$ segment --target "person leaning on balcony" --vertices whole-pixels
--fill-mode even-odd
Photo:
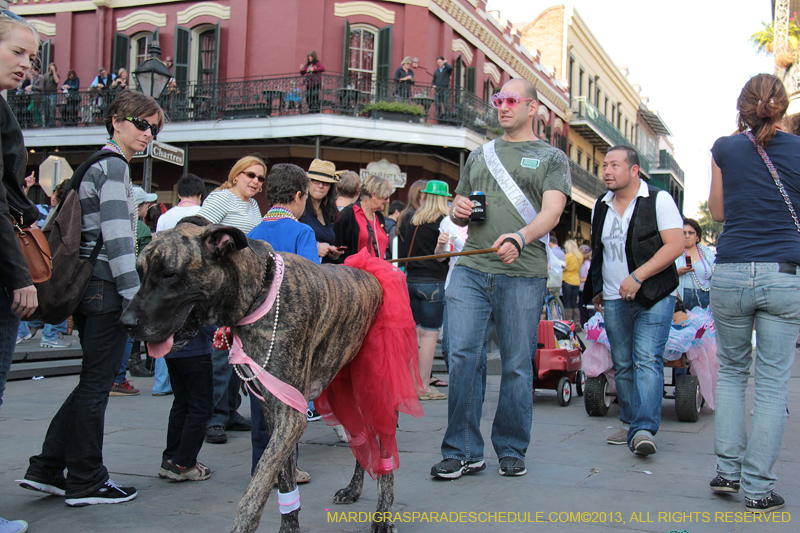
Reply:
[[[303,76],[306,88],[306,102],[309,112],[315,113],[320,111],[320,90],[322,83],[320,75],[325,71],[324,65],[320,62],[316,51],[312,50],[307,54],[307,62],[301,65],[300,75]]]
[[[110,88],[113,91],[121,91],[127,89],[129,85],[128,80],[128,71],[124,68],[119,68],[116,79],[111,83]]]
[[[114,74],[109,74],[107,70],[103,67],[100,67],[97,75],[91,84],[91,87],[96,88],[101,92],[105,92],[109,88],[113,82],[115,78]]]
[[[77,122],[77,115],[80,98],[79,90],[80,86],[80,80],[74,70],[71,69],[67,71],[67,76],[61,88],[63,92],[67,93],[67,103],[65,107],[65,122],[70,125],[75,125]]]
[[[408,100],[410,96],[410,91],[411,87],[415,82],[414,72],[411,70],[412,58],[407,56],[403,60],[401,66],[396,69],[394,75],[395,89],[394,93],[396,97],[402,100]]]
[[[47,68],[47,74],[44,76],[43,91],[46,96],[47,109],[47,127],[53,127],[55,120],[57,96],[60,80],[55,63],[51,61]]]

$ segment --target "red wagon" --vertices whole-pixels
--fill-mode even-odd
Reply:
[[[582,361],[583,344],[574,332],[572,322],[541,320],[538,327],[538,347],[534,362],[535,371],[534,388],[556,390],[559,404],[564,407],[570,403],[572,396],[571,384],[575,383],[577,395],[582,396],[585,386],[585,375],[581,369]]]

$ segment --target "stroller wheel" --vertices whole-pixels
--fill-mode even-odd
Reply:
[[[586,385],[586,378],[585,373],[581,370],[577,370],[575,380],[576,388],[576,392],[578,396],[583,396]]]
[[[557,388],[557,395],[558,401],[561,406],[565,406],[569,405],[572,395],[571,384],[568,378],[562,377],[559,381]]]

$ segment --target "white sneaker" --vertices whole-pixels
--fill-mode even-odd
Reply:
[[[9,521],[1,517],[0,518],[0,533],[25,533],[28,529],[28,523],[22,520]]]
[[[58,339],[48,341],[44,340],[40,343],[40,347],[45,348],[57,348],[63,349],[67,348],[71,346],[72,342],[65,342]]]

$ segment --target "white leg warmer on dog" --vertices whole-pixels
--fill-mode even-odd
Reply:
[[[278,492],[278,501],[281,514],[288,514],[300,508],[300,504],[299,487],[296,487],[292,492],[286,493]]]

